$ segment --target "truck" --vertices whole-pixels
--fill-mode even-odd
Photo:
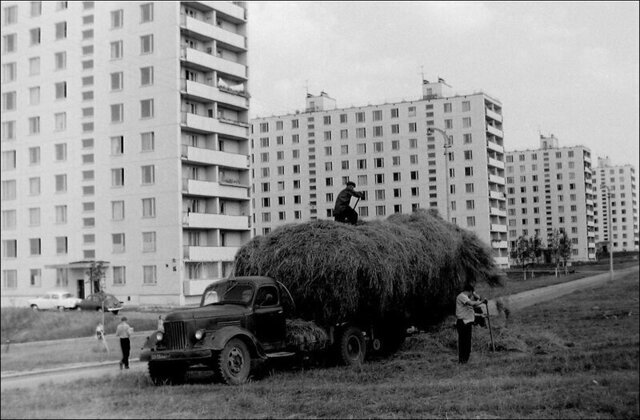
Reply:
[[[246,382],[259,366],[272,360],[320,358],[348,365],[359,365],[370,355],[391,353],[399,348],[406,336],[407,326],[402,313],[387,313],[383,316],[370,314],[360,317],[353,317],[326,325],[309,320],[296,319],[296,304],[290,292],[283,283],[270,277],[260,276],[243,276],[224,279],[213,283],[204,290],[199,307],[187,308],[166,314],[163,331],[158,331],[147,338],[139,360],[148,362],[148,372],[155,385],[183,383],[189,370],[211,370],[219,381],[232,385],[238,385]],[[302,325],[310,333],[305,334],[293,327]]]

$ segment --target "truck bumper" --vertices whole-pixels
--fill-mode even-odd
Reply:
[[[208,349],[188,350],[173,351],[171,350],[160,351],[147,349],[144,349],[139,356],[139,360],[143,362],[157,361],[162,362],[175,362],[180,361],[189,364],[195,364],[202,363],[211,359],[213,355],[212,350]]]

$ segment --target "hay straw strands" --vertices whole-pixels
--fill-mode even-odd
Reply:
[[[260,275],[273,277],[287,286],[296,301],[300,318],[316,320],[320,325],[333,323],[352,318],[369,318],[400,311],[425,322],[434,321],[450,312],[456,295],[461,289],[465,281],[484,281],[495,285],[499,280],[495,275],[495,266],[489,249],[475,235],[424,211],[419,210],[410,215],[394,215],[383,221],[372,221],[355,226],[324,220],[282,226],[265,236],[258,236],[241,248],[235,256],[235,275]]]

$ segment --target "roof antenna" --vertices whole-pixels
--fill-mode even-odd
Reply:
[[[420,76],[421,74],[421,81],[424,85],[425,80],[424,75],[424,67],[422,64],[420,67],[421,71]]]
[[[308,79],[304,81],[307,83],[305,83],[306,95],[307,97],[311,96],[309,94],[309,88]]]

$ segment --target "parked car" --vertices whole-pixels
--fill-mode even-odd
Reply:
[[[28,302],[29,306],[35,311],[42,310],[56,310],[63,311],[66,309],[76,309],[81,300],[82,299],[77,298],[68,291],[50,291],[40,297],[29,299]]]
[[[77,307],[78,310],[100,311],[105,310],[111,312],[115,315],[117,315],[118,311],[122,309],[124,303],[111,294],[98,292],[98,293],[92,294],[81,300]]]

